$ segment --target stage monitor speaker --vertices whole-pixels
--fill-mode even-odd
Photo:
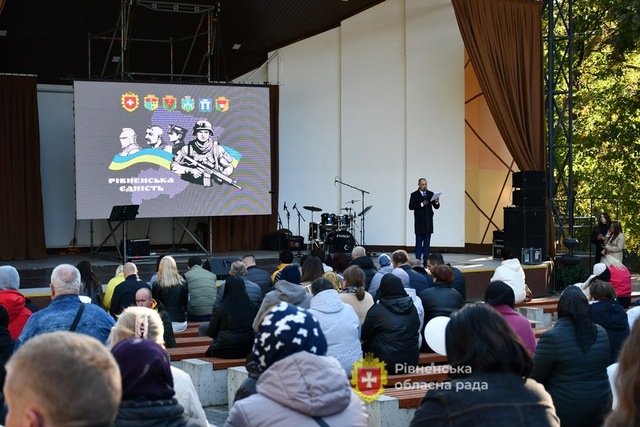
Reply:
[[[304,240],[303,236],[297,236],[291,235],[287,237],[287,239],[288,244],[287,249],[291,251],[299,251],[303,248],[304,244]]]
[[[216,258],[210,258],[209,262],[212,272],[216,275],[218,280],[225,280],[229,275],[229,273],[232,263],[238,260],[238,258],[230,258],[218,257]]]
[[[150,256],[150,239],[136,239],[134,240],[127,240],[126,248],[127,256],[132,258],[145,256],[145,257]]]
[[[542,252],[541,257],[542,261],[546,259],[546,209],[528,209],[509,207],[504,207],[504,247],[510,247],[516,256],[520,256],[523,248],[541,248]]]
[[[545,189],[545,171],[520,171],[512,174],[512,187],[522,189]]]
[[[512,195],[512,200],[513,204],[517,207],[524,208],[545,208],[545,204],[546,190],[543,188],[539,189],[535,188],[531,189],[527,188],[528,189],[519,189],[513,190]]]
[[[288,249],[288,244],[287,240],[288,236],[292,235],[291,231],[287,229],[280,229],[276,231],[268,234],[264,236],[263,241],[263,247],[265,250],[280,251]]]

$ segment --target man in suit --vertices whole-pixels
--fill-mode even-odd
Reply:
[[[414,229],[416,237],[415,254],[415,258],[422,261],[425,266],[430,252],[430,242],[433,231],[433,209],[440,209],[439,198],[432,199],[434,193],[427,189],[427,182],[425,178],[418,179],[418,190],[410,194],[409,209],[414,212]]]

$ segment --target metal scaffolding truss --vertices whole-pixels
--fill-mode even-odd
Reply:
[[[556,229],[556,240],[563,243],[568,239],[574,237],[574,203],[573,180],[573,45],[572,0],[545,0],[545,8],[548,18],[546,87],[548,159],[549,164],[548,175],[549,196]]]
[[[215,51],[218,45],[219,29],[218,17],[220,9],[218,5],[204,5],[142,0],[122,0],[120,13],[115,28],[102,33],[88,36],[88,58],[89,78],[117,78],[123,80],[133,80],[138,77],[159,77],[172,81],[185,78],[194,80],[205,80],[211,83],[216,77],[217,63],[211,64],[216,61]],[[132,38],[132,17],[137,7],[154,12],[174,13],[199,15],[199,20],[194,33],[184,37],[176,38],[169,36],[165,38]],[[131,45],[142,43],[163,44],[167,46],[166,57],[169,72],[164,73],[136,71],[130,56]],[[108,42],[108,46],[102,67],[99,73],[94,76],[92,68],[92,52],[96,44],[102,42]],[[183,55],[185,59],[180,70],[176,70],[175,58],[178,49],[184,49]],[[204,53],[198,58],[194,53],[194,49],[199,42],[204,44]],[[198,60],[197,73],[187,73],[187,67]],[[108,68],[111,63],[116,63],[115,73]],[[154,21],[149,21],[148,26],[154,25]]]

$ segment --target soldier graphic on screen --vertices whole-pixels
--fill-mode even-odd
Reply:
[[[188,143],[177,152],[171,165],[171,170],[180,175],[183,180],[209,187],[215,182],[219,184],[226,183],[240,189],[236,181],[228,177],[234,172],[233,159],[229,153],[220,145],[218,140],[223,130],[219,127],[213,128],[210,122],[205,120],[198,120],[193,129],[193,134],[196,138]]]
[[[186,145],[184,140],[186,135],[187,130],[179,125],[171,124],[168,129],[167,132],[169,140],[169,143],[172,147],[173,152],[174,156]]]
[[[157,125],[151,125],[147,127],[145,135],[145,139],[150,149],[151,148],[156,148],[172,153],[172,147],[168,144],[163,141],[162,138],[163,131],[161,127]]]
[[[120,156],[127,156],[135,153],[141,150],[141,147],[136,143],[137,136],[134,130],[130,128],[123,128],[119,138],[120,138],[120,141],[122,149],[119,153]]]

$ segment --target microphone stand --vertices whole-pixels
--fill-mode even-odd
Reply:
[[[285,206],[286,215],[287,219],[287,230],[290,230],[290,213],[287,207]]]
[[[277,220],[277,229],[279,230],[283,228],[283,225],[279,212],[276,214],[278,215]]]
[[[335,181],[336,182],[361,192],[361,204],[362,208],[361,210],[361,214],[364,212],[365,206],[365,194],[370,194],[370,193],[362,189],[346,183],[340,180],[340,178],[336,178]],[[365,244],[365,220],[364,215],[361,215],[361,231],[360,229],[361,239],[361,245],[364,246]]]
[[[302,217],[302,215],[298,209],[297,206],[297,204],[294,204],[293,209],[297,212],[298,218],[298,227],[297,232],[298,230],[297,236],[300,236],[300,219],[302,218],[303,221],[307,221]],[[298,247],[298,253],[295,255],[299,257],[303,255],[302,254],[300,250],[300,247]]]

